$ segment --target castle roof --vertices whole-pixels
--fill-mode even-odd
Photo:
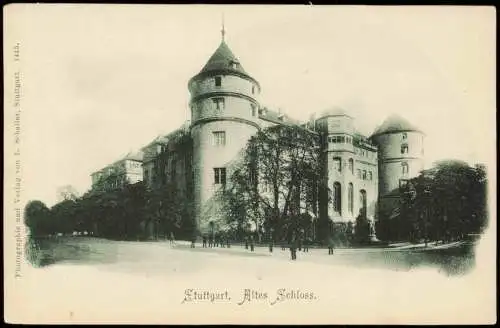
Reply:
[[[238,58],[237,58],[223,39],[218,47],[201,70],[198,74],[191,78],[189,84],[190,86],[192,80],[201,77],[213,75],[218,74],[231,74],[246,78],[251,80],[257,84],[260,89],[260,84],[244,70]]]
[[[345,116],[352,117],[345,109],[340,107],[335,106],[326,109],[320,113],[319,118],[321,118],[329,116]]]
[[[220,45],[209,59],[201,71],[201,72],[216,71],[225,70],[232,71],[243,74],[248,75],[244,69],[241,65],[239,61],[225,42],[226,41],[222,41]]]
[[[398,115],[394,114],[387,118],[375,131],[372,135],[372,137],[378,135],[392,133],[408,131],[422,132],[420,129],[413,125],[404,118]]]
[[[288,115],[279,111],[271,110],[266,107],[259,111],[259,118],[262,119],[276,123],[281,124],[287,124],[298,125],[302,123],[297,120],[292,118]]]
[[[141,151],[138,151],[134,152],[130,152],[122,159],[125,160],[129,160],[142,161],[144,153]]]

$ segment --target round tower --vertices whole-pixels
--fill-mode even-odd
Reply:
[[[260,84],[245,71],[226,43],[223,38],[219,46],[200,72],[189,80],[188,87],[190,92],[191,126],[191,135],[193,142],[193,177],[195,217],[198,230],[205,233],[215,230],[224,218],[220,216],[219,205],[215,196],[217,192],[227,187],[232,173],[233,165],[241,156],[248,141],[259,129],[258,119]]]
[[[401,180],[411,179],[417,176],[424,168],[423,153],[424,155],[424,133],[400,116],[393,115],[386,119],[383,123],[374,133],[371,138],[378,147],[379,154],[379,192],[380,196],[384,196],[394,191],[398,190]]]

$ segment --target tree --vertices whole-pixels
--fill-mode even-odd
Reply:
[[[238,227],[253,221],[257,227],[264,227],[275,232],[275,237],[283,239],[289,229],[293,229],[295,220],[301,211],[310,208],[317,209],[317,193],[319,182],[320,162],[319,139],[318,135],[299,126],[277,125],[258,132],[248,143],[241,163],[231,176],[229,190],[221,195],[227,199],[224,203],[230,205],[226,213],[230,222],[237,222]]]
[[[29,229],[31,236],[41,236],[49,234],[52,232],[53,228],[51,225],[50,216],[50,211],[46,205],[42,202],[38,200],[34,200],[29,202],[28,202],[25,208],[24,219],[24,223]]]
[[[450,160],[436,162],[431,169],[423,171],[420,175],[413,179],[401,190],[402,198],[401,214],[398,221],[390,221],[392,226],[390,230],[399,232],[403,240],[418,241],[423,239],[426,243],[430,240],[451,240],[462,239],[468,234],[481,232],[487,223],[486,200],[486,174],[484,166],[480,165],[473,167],[462,161]],[[409,188],[413,188],[413,194]]]

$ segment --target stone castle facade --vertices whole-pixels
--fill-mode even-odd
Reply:
[[[401,181],[417,176],[423,168],[424,133],[399,116],[392,116],[386,119],[370,137],[364,136],[356,130],[353,117],[341,108],[328,109],[308,122],[299,122],[280,112],[271,110],[260,103],[261,84],[244,69],[223,38],[219,46],[198,74],[189,80],[191,120],[169,135],[159,136],[141,150],[137,156],[128,156],[126,162],[130,162],[130,157],[134,157],[134,164],[141,155],[140,179],[135,174],[133,181],[143,180],[148,188],[160,188],[168,184],[174,184],[181,194],[193,201],[195,221],[199,230],[207,231],[210,222],[225,220],[213,195],[225,186],[231,175],[231,171],[244,149],[249,139],[260,129],[279,124],[297,124],[321,135],[327,175],[324,180],[328,185],[330,195],[328,204],[320,204],[333,222],[353,222],[361,210],[365,210],[368,218],[373,220],[379,207],[397,207],[398,191]],[[106,176],[101,171],[92,174],[94,187],[105,186],[120,187],[116,182],[106,183]],[[129,176],[127,169],[129,165],[125,164],[125,176]]]

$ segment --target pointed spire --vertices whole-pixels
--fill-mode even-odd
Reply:
[[[225,42],[225,34],[226,30],[225,32],[224,17],[224,13],[222,13],[222,28],[221,30],[222,42]]]

